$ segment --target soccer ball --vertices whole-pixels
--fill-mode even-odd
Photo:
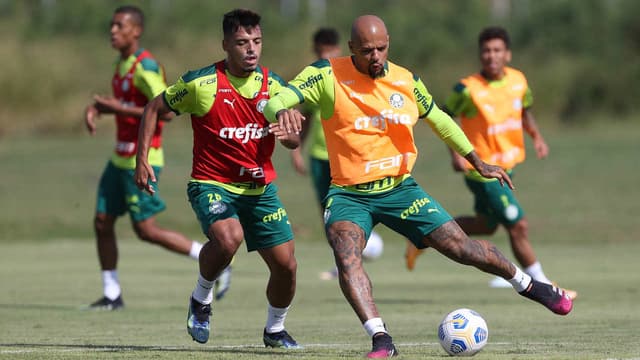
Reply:
[[[475,311],[466,308],[462,308],[453,311],[446,315],[438,327],[438,333],[439,341],[444,350],[450,355],[457,356],[472,356],[478,352],[486,345],[488,338],[488,328],[484,319]]]
[[[362,255],[363,259],[369,261],[374,260],[378,258],[382,255],[384,246],[383,240],[381,236],[376,232],[372,231],[365,247],[363,250]]]

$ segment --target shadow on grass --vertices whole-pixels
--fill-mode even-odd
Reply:
[[[429,299],[417,299],[397,298],[379,297],[374,299],[376,304],[399,305],[428,305],[435,304],[436,301]],[[325,300],[322,302],[337,304],[344,304],[348,301],[345,298],[342,297],[338,298],[333,298]]]
[[[307,350],[290,350],[266,348],[260,345],[227,345],[195,348],[189,347],[148,345],[115,345],[83,344],[57,344],[35,343],[0,343],[0,348],[18,348],[41,349],[44,351],[52,349],[59,349],[66,351],[73,349],[80,351],[99,352],[107,353],[130,352],[157,352],[180,353],[207,353],[230,354],[258,356],[267,356],[272,357],[276,355],[280,358],[296,358],[302,355],[311,355]],[[319,352],[313,354],[314,357],[320,356],[324,358],[325,354]],[[337,354],[326,354],[327,357],[335,357]],[[1,353],[6,351],[0,350]]]
[[[81,310],[80,306],[71,305],[49,304],[27,304],[24,303],[20,304],[0,304],[0,309],[11,309],[18,310],[16,309],[38,310]]]

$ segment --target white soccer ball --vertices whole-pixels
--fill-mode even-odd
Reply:
[[[439,341],[444,350],[450,355],[457,356],[472,356],[478,352],[486,345],[488,338],[488,327],[481,315],[474,311],[466,308],[462,308],[453,311],[446,315],[438,327],[438,333]]]
[[[372,231],[365,247],[363,250],[362,255],[364,260],[373,260],[381,256],[383,252],[383,248],[384,246],[383,241],[380,235],[376,231]]]

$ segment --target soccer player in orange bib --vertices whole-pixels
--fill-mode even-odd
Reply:
[[[519,294],[542,304],[554,313],[565,315],[572,310],[572,301],[559,289],[533,279],[511,262],[489,241],[470,239],[441,205],[418,185],[411,175],[417,156],[412,127],[421,119],[425,120],[439,137],[474,166],[480,175],[512,186],[511,180],[504,169],[481,160],[462,131],[448,115],[438,108],[420,78],[408,70],[388,61],[389,37],[384,22],[375,15],[363,15],[353,22],[349,46],[352,56],[320,60],[308,66],[290,82],[288,87],[270,100],[265,109],[265,116],[287,131],[296,132],[301,130],[303,117],[290,108],[302,102],[309,102],[320,106],[330,163],[332,184],[325,201],[325,227],[329,243],[333,250],[341,289],[372,341],[372,350],[366,355],[370,358],[385,358],[396,355],[397,351],[374,302],[370,280],[362,265],[362,251],[373,225],[382,223],[407,238],[418,248],[432,247],[454,261],[500,276],[510,282]]]
[[[478,38],[479,52],[482,70],[463,79],[454,87],[454,91],[445,102],[444,111],[451,115],[459,118],[462,129],[483,161],[501,166],[511,176],[515,166],[525,160],[524,132],[531,137],[537,157],[541,159],[548,157],[549,149],[537,125],[531,110],[533,99],[531,91],[523,73],[506,65],[511,61],[510,39],[507,31],[500,27],[489,27],[481,31]],[[490,235],[496,232],[498,225],[503,225],[508,234],[512,251],[525,272],[539,282],[552,283],[546,276],[529,240],[529,227],[524,212],[511,189],[501,186],[493,179],[486,179],[479,175],[464,158],[452,152],[452,164],[455,171],[464,172],[465,183],[474,196],[475,216],[459,216],[454,219],[468,235]],[[511,285],[499,276],[490,281],[490,287],[510,287]],[[577,292],[565,289],[566,293],[574,300],[577,296]]]

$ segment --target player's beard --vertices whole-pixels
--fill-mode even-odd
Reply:
[[[243,72],[248,73],[250,73],[256,70],[257,66],[258,65],[253,65],[249,66],[243,67]]]
[[[385,70],[383,65],[382,67],[381,65],[380,70],[376,71],[373,67],[374,64],[370,64],[368,68],[368,72],[371,78],[374,79],[380,78],[384,76],[385,74]]]

